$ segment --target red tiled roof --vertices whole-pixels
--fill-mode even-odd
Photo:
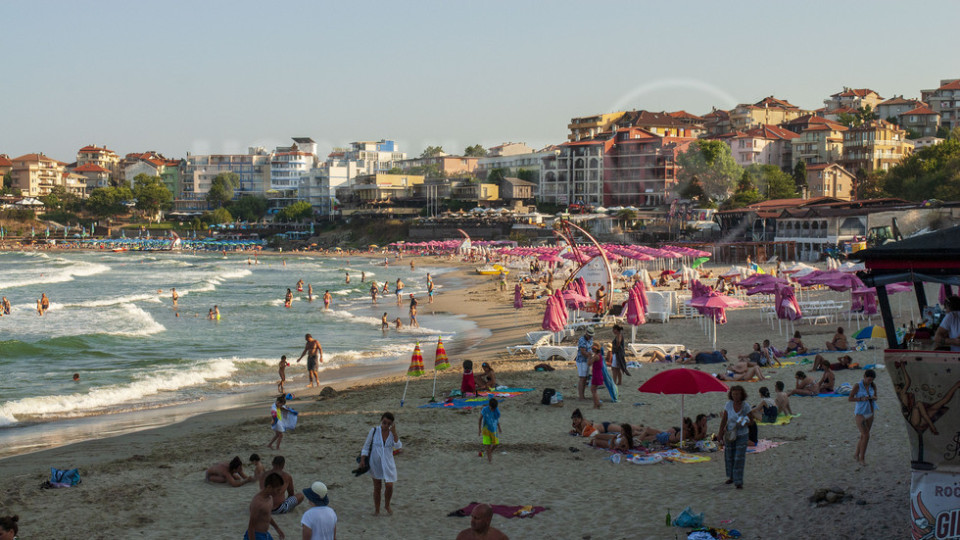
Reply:
[[[824,123],[811,123],[808,127],[803,130],[804,132],[809,131],[847,131],[848,128],[840,124],[833,122],[828,122]]]
[[[110,150],[105,147],[98,147],[94,145],[89,145],[80,149],[78,152],[88,152],[109,153],[114,154],[113,150]]]
[[[960,90],[960,79],[941,85],[937,90]]]
[[[857,109],[850,107],[837,107],[839,108],[824,111],[825,114],[837,115],[846,113],[847,114],[854,114],[859,113]]]
[[[901,96],[897,96],[884,101],[878,104],[878,106],[883,105],[889,105],[912,104],[917,104],[922,103],[918,100],[912,99],[906,99]]]
[[[91,163],[88,163],[74,169],[75,172],[87,172],[108,173],[111,171],[95,164]]]
[[[925,106],[921,105],[911,110],[900,114],[901,116],[906,115],[938,115],[938,113]]]
[[[772,96],[769,96],[752,105],[746,105],[747,107],[754,108],[774,107],[788,109],[798,109],[798,107],[788,102],[788,101],[779,99]]]
[[[831,97],[864,97],[871,93],[879,95],[878,93],[870,89],[864,89],[846,89],[842,92],[831,95]]]
[[[683,110],[679,110],[681,111],[669,112],[667,114],[672,117],[682,119],[694,120],[702,122],[705,118],[698,116],[694,115]]]
[[[647,126],[685,128],[689,126],[679,120],[680,119],[664,112],[657,113],[644,110],[638,111],[631,111],[624,114],[620,119],[615,124],[639,127]]]
[[[779,126],[764,124],[759,127],[747,131],[745,135],[769,139],[778,139],[789,140],[799,137],[799,135],[791,131]]]
[[[34,162],[47,161],[51,161],[55,162],[57,161],[42,154],[34,153],[26,154],[11,160],[15,162],[18,161],[29,161]]]
[[[716,109],[704,115],[703,117],[705,120],[714,118],[723,119],[729,119],[729,112],[725,110]]]
[[[12,166],[12,161],[8,158],[5,156],[0,155],[0,167],[8,167]]]

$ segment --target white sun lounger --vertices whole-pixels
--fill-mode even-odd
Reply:
[[[655,350],[667,355],[674,355],[686,350],[685,346],[681,344],[664,344],[642,343],[630,343],[626,345],[637,357],[641,357],[650,352]]]
[[[510,346],[506,347],[507,352],[512,355],[522,353],[532,353],[539,348],[550,344],[552,333],[546,331],[546,335],[540,336],[537,341],[529,345],[524,345]]]
[[[569,361],[572,361],[576,359],[578,350],[576,346],[541,346],[535,350],[538,359],[545,362],[554,356],[559,356]]]

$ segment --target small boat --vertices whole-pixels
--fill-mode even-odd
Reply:
[[[489,265],[476,268],[476,272],[481,275],[499,275],[501,272],[505,275],[509,274],[509,270],[495,263],[494,265]]]
[[[129,249],[125,247],[120,247],[122,248],[115,248],[111,250],[114,252],[127,252]]]

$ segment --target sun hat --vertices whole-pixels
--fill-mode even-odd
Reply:
[[[593,327],[589,326],[587,326],[585,332],[587,335],[592,336],[594,335],[594,331]]]
[[[304,496],[314,504],[320,506],[328,505],[329,501],[327,494],[328,490],[326,485],[322,482],[316,481],[310,487],[303,490]]]

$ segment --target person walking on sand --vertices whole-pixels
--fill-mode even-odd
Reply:
[[[305,337],[306,344],[300,356],[297,361],[298,364],[303,357],[307,354],[307,368],[309,381],[308,388],[314,386],[314,381],[319,388],[319,381],[317,369],[319,363],[323,362],[323,354],[321,344],[308,333]]]
[[[177,292],[175,288],[171,288],[171,290],[172,306],[176,308],[178,305],[179,294]]]
[[[295,489],[292,476],[284,470],[285,460],[283,456],[278,455],[273,458],[272,463],[272,469],[266,471],[265,476],[261,476],[260,481],[260,488],[264,489],[265,477],[274,474],[280,475],[283,480],[284,484],[283,488],[279,495],[274,497],[271,509],[271,514],[278,515],[288,513],[303,501],[304,497],[303,493],[297,493]]]
[[[498,408],[498,403],[495,398],[491,398],[486,406],[481,409],[480,416],[478,423],[478,433],[482,438],[482,443],[485,449],[488,462],[492,464],[492,453],[499,445],[499,435],[502,431],[500,420],[501,414]]]
[[[392,514],[391,501],[393,493],[393,486],[397,479],[397,471],[393,455],[393,450],[402,448],[402,444],[398,437],[394,415],[386,411],[381,417],[379,425],[370,430],[365,440],[361,454],[361,468],[369,466],[371,475],[373,479],[373,497],[375,509],[374,515],[380,515],[381,485],[386,484],[384,491],[385,503],[384,507],[388,514]]]
[[[285,372],[286,367],[290,365],[288,364],[286,355],[282,355],[280,360],[279,365],[278,371],[280,379],[277,386],[279,393],[284,394]]]
[[[262,489],[254,497],[249,506],[249,519],[246,531],[243,536],[244,540],[274,540],[268,531],[271,526],[275,529],[281,539],[285,538],[285,534],[273,518],[271,514],[274,498],[281,496],[284,488],[283,478],[278,474],[272,473],[265,476]]]
[[[507,536],[500,530],[490,525],[494,514],[492,508],[487,504],[478,504],[472,511],[470,517],[470,527],[461,531],[457,536],[455,540],[509,540]]]
[[[332,296],[329,291],[330,290],[325,290],[323,297],[324,306],[324,310],[329,310],[330,304],[332,300]]]
[[[279,450],[286,427],[285,418],[287,414],[293,414],[292,410],[286,407],[286,398],[282,395],[277,397],[275,402],[271,408],[271,414],[272,420],[271,429],[276,433],[268,444],[268,448],[274,449],[273,443],[276,442],[275,450]]]
[[[849,396],[848,401],[856,403],[854,411],[856,425],[860,434],[855,451],[855,458],[860,465],[865,465],[865,455],[876,410],[877,390],[874,382],[876,375],[875,370],[869,369],[864,371],[863,380],[858,382]]]

